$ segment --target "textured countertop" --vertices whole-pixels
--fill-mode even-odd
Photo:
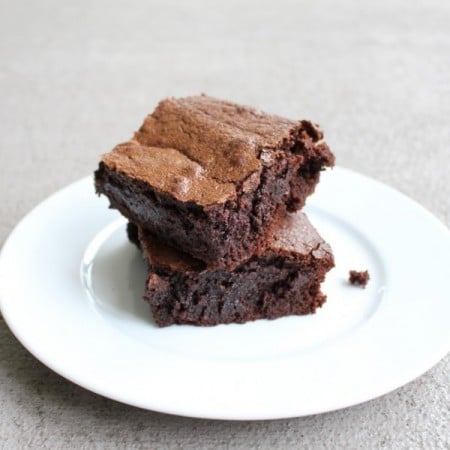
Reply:
[[[132,1],[80,0],[76,2],[0,0],[0,244],[26,212],[56,190],[92,172],[101,153],[127,138],[161,97],[205,93],[249,104],[292,118],[310,118],[321,124],[339,163],[391,185],[421,203],[449,227],[450,221],[450,5],[448,1],[413,2],[402,0],[376,2],[307,0],[299,1]],[[138,409],[97,396],[61,378],[32,357],[14,338],[0,317],[0,448],[260,448],[363,449],[450,448],[449,356],[418,379],[388,395],[348,409],[305,418],[260,422],[226,422],[181,418]]]

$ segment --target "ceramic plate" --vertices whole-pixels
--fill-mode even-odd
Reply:
[[[131,405],[173,414],[216,419],[269,419],[308,415],[350,406],[384,394],[412,380],[430,368],[449,351],[450,343],[450,238],[447,228],[420,206],[396,191],[368,178],[340,167],[324,174],[316,192],[309,200],[306,210],[312,222],[334,249],[337,266],[329,274],[323,288],[329,300],[315,315],[212,327],[176,326],[160,329],[154,325],[149,308],[142,299],[146,275],[143,261],[137,250],[127,242],[124,219],[108,208],[107,199],[95,196],[91,177],[81,180],[56,193],[38,206],[19,223],[5,244],[0,259],[0,293],[2,314],[14,334],[33,355],[62,376],[94,392]],[[350,286],[347,282],[349,269],[369,269],[371,279],[366,289]]]

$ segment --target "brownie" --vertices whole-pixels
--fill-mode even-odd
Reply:
[[[353,285],[358,286],[365,288],[370,278],[369,272],[366,270],[367,271],[362,271],[350,270],[349,273],[349,283]]]
[[[128,225],[128,237],[142,250],[150,271],[144,298],[149,302],[156,325],[167,326],[173,324],[191,324],[208,326],[223,323],[242,323],[262,318],[271,319],[289,315],[300,315],[313,313],[325,302],[326,298],[319,288],[326,274],[334,265],[333,255],[329,246],[318,234],[303,213],[299,212],[295,214],[287,214],[281,221],[266,250],[261,255],[255,255],[231,271],[221,268],[210,269],[205,263],[164,244],[159,239],[133,224]]]
[[[110,204],[130,220],[168,244],[205,262],[211,267],[234,268],[255,253],[263,251],[271,228],[286,211],[294,211],[302,207],[307,196],[313,192],[323,168],[334,164],[334,157],[323,139],[323,135],[318,126],[307,120],[295,121],[263,113],[254,109],[203,95],[178,99],[170,98],[160,102],[155,111],[149,115],[131,140],[119,145],[103,156],[95,175],[96,190],[109,198]]]

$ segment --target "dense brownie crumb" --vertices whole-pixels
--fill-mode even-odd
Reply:
[[[349,273],[349,283],[352,285],[359,286],[363,288],[365,288],[370,278],[369,272],[366,270],[367,271],[362,271],[350,270]]]
[[[262,318],[274,319],[282,316],[312,314],[325,302],[326,296],[320,291],[320,286],[326,274],[334,265],[333,255],[329,246],[318,234],[302,212],[291,215],[287,215],[282,219],[267,248],[262,254],[253,256],[233,270],[226,270],[222,268],[209,268],[205,263],[165,245],[157,238],[130,223],[128,227],[129,239],[141,249],[148,264],[149,272],[145,297],[150,305],[156,325],[167,326],[173,324],[190,324],[207,326],[228,323],[242,323]]]
[[[254,109],[203,96],[178,99],[168,99],[161,102],[130,141],[120,145],[104,156],[95,175],[97,192],[108,196],[110,204],[130,220],[171,246],[189,254],[211,266],[232,269],[253,255],[264,250],[269,234],[279,218],[302,207],[306,199],[314,190],[321,172],[325,167],[334,165],[334,157],[323,139],[323,134],[318,126],[307,120],[294,121],[263,113]]]

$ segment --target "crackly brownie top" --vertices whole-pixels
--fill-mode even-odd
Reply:
[[[298,212],[293,214],[286,214],[285,218],[281,220],[281,225],[275,232],[271,242],[261,257],[272,257],[274,254],[289,257],[312,255],[317,260],[324,258],[328,259],[332,257],[332,251],[329,245],[322,238],[311,224],[304,213]],[[159,267],[163,266],[175,271],[200,271],[205,270],[206,264],[193,258],[189,255],[178,251],[170,247],[165,245],[155,237],[140,229],[139,232],[139,239],[146,258],[149,263]]]
[[[273,236],[269,249],[276,252],[291,253],[299,253],[303,255],[311,254],[317,259],[324,258],[332,256],[332,250],[328,243],[324,241],[315,228],[311,224],[305,214],[301,212],[291,214],[286,214],[284,218],[278,223],[278,227]]]
[[[155,111],[145,119],[144,123],[131,140],[118,146],[111,152],[103,156],[102,161],[111,169],[123,172],[127,175],[148,183],[156,189],[169,194],[181,201],[193,201],[204,206],[223,202],[236,195],[236,185],[244,182],[243,189],[253,189],[259,181],[259,173],[263,163],[270,163],[270,150],[278,147],[285,141],[290,140],[295,132],[299,139],[315,142],[323,137],[318,127],[308,121],[293,121],[277,116],[266,114],[255,109],[202,95],[183,98],[171,98],[161,101]]]

